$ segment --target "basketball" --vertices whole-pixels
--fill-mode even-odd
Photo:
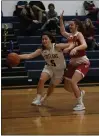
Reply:
[[[15,66],[19,65],[20,61],[20,58],[18,54],[16,53],[9,53],[6,60],[7,65],[11,67],[15,67]]]

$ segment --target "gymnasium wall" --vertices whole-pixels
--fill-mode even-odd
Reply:
[[[77,9],[78,14],[80,15],[84,15],[83,2],[83,0],[81,1],[76,0],[75,2],[75,0],[71,1],[72,0],[68,1],[61,1],[63,0],[58,1],[54,1],[50,0],[51,1],[42,1],[44,4],[47,10],[47,8],[49,3],[54,3],[56,8],[56,10],[58,13],[59,16],[63,9],[64,11],[64,15],[75,15]],[[13,12],[15,8],[16,3],[20,0],[5,0],[3,1],[2,2],[2,7],[3,15],[6,16],[12,16],[13,14]],[[99,7],[99,0],[97,0],[95,1],[94,2],[97,7]],[[29,1],[31,0],[26,0]]]

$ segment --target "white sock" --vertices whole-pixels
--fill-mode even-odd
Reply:
[[[44,95],[41,99],[42,102],[46,99],[47,95],[48,94],[44,94]]]
[[[40,100],[41,99],[41,95],[39,94],[37,94],[37,99]]]
[[[77,98],[77,100],[79,104],[83,104],[83,101],[81,96]]]
[[[82,103],[82,98],[80,97],[77,98],[78,104],[82,104],[83,102]]]

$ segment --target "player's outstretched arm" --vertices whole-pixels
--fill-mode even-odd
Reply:
[[[60,16],[60,33],[65,37],[69,37],[70,33],[66,32],[63,21],[63,16],[64,10]]]
[[[60,43],[55,45],[56,49],[61,50],[69,47],[71,45],[68,43]]]
[[[38,49],[34,52],[29,54],[25,54],[19,55],[20,59],[31,59],[36,57],[40,55],[41,55],[41,51],[43,50],[40,49]]]
[[[56,48],[60,50],[65,50],[66,49],[70,50],[74,48],[75,46],[73,42],[68,42],[70,43],[62,43],[56,44]]]
[[[71,43],[69,43],[69,47],[66,48],[62,51],[65,53],[67,53],[72,50],[75,46],[75,43],[74,45],[71,41]]]

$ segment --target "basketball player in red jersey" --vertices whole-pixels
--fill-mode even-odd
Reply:
[[[86,55],[85,50],[87,47],[87,45],[83,35],[84,34],[84,30],[83,25],[80,20],[76,19],[75,19],[71,21],[69,26],[70,30],[71,33],[66,32],[63,22],[63,11],[60,17],[60,31],[63,36],[68,38],[69,42],[72,39],[75,46],[73,49],[70,49],[69,47],[66,49],[64,49],[65,54],[66,53],[68,52],[70,56],[71,60],[70,58],[69,64],[67,68],[67,71],[65,73],[64,86],[67,91],[73,91],[75,96],[77,99],[77,105],[72,109],[77,111],[81,110],[84,110],[85,108],[84,104],[83,103],[83,97],[85,92],[80,90],[77,84],[80,81],[84,78],[87,73],[89,69],[90,64],[89,60]]]

